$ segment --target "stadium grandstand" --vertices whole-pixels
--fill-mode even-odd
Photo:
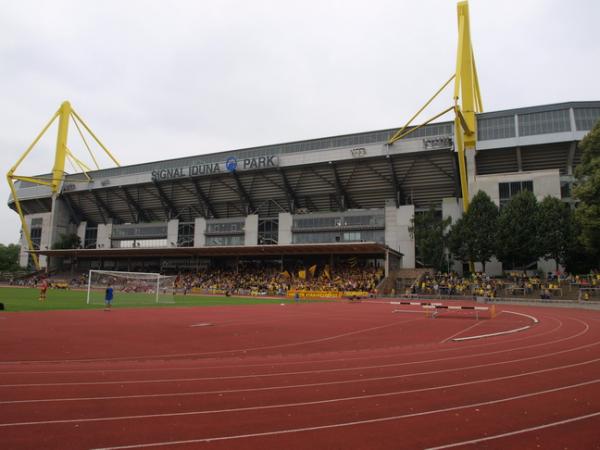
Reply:
[[[53,199],[50,187],[18,180],[15,188],[43,268],[49,265],[48,258],[72,264],[77,270],[97,269],[177,272],[212,267],[228,267],[249,261],[263,261],[290,270],[316,263],[333,266],[357,257],[388,273],[398,268],[415,268],[420,264],[415,259],[415,242],[408,230],[413,216],[433,204],[443,216],[457,218],[462,215],[460,177],[453,137],[453,122],[441,122],[423,126],[406,138],[391,145],[387,144],[395,129],[373,131],[111,168],[89,172],[90,180],[82,183],[83,174],[66,174],[60,195]],[[469,192],[485,191],[499,205],[524,188],[533,191],[539,199],[549,195],[570,201],[570,188],[580,156],[577,143],[600,117],[600,101],[556,104],[477,114],[477,151],[467,154]],[[77,233],[82,248],[52,250],[60,234]],[[31,263],[24,240],[20,262],[24,266]],[[487,265],[490,273],[502,271],[499,263]],[[8,206],[16,208],[11,196]]]

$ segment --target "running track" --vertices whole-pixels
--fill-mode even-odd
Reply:
[[[201,308],[127,309],[33,313],[2,313],[0,319],[0,449],[174,448],[179,449],[444,449],[448,448],[525,449],[600,449],[600,311],[504,306],[496,319],[478,321],[455,314],[428,320],[416,307],[401,307],[379,302],[354,304],[340,303]],[[524,328],[521,332],[459,342],[451,339]]]

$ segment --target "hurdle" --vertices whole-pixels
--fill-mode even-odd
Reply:
[[[479,313],[482,311],[490,311],[490,318],[494,318],[496,315],[496,308],[494,304],[490,307],[484,306],[458,306],[438,304],[420,304],[425,312],[426,317],[432,318],[436,318],[439,312],[445,310],[467,310],[474,311],[476,320],[479,320]]]

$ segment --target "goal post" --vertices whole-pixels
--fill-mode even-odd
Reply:
[[[103,304],[106,290],[109,286],[113,287],[116,304],[134,305],[139,304],[162,303],[174,303],[175,291],[176,287],[174,282],[176,277],[172,276],[165,276],[158,273],[130,272],[103,270],[89,270],[86,304]]]

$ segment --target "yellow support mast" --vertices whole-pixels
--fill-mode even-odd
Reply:
[[[31,239],[30,233],[17,192],[14,181],[28,182],[45,186],[50,188],[54,199],[60,194],[65,177],[65,164],[67,159],[80,168],[85,177],[84,182],[92,181],[88,173],[89,167],[74,155],[68,148],[68,141],[69,123],[72,119],[81,136],[86,147],[92,158],[97,169],[99,169],[98,163],[82,133],[79,125],[83,126],[114,163],[118,166],[121,165],[112,154],[93,133],[79,115],[74,111],[69,102],[65,101],[38,135],[9,171],[6,176],[17,211],[21,220],[22,230],[28,245],[28,249],[37,270],[41,269],[39,259]],[[16,170],[31,152],[39,141],[57,118],[58,120],[58,127],[54,163],[50,178],[16,175]]]
[[[389,139],[388,145],[392,145],[399,140],[409,135],[418,129],[450,111],[454,111],[454,143],[458,156],[461,190],[463,201],[463,210],[467,211],[469,203],[468,172],[465,158],[466,152],[475,151],[477,139],[477,129],[476,114],[483,111],[481,97],[471,39],[468,1],[459,1],[457,6],[458,20],[458,41],[455,71],[436,93],[412,116],[410,120]],[[454,79],[454,104],[417,126],[411,126],[412,121],[449,85],[449,84]]]

